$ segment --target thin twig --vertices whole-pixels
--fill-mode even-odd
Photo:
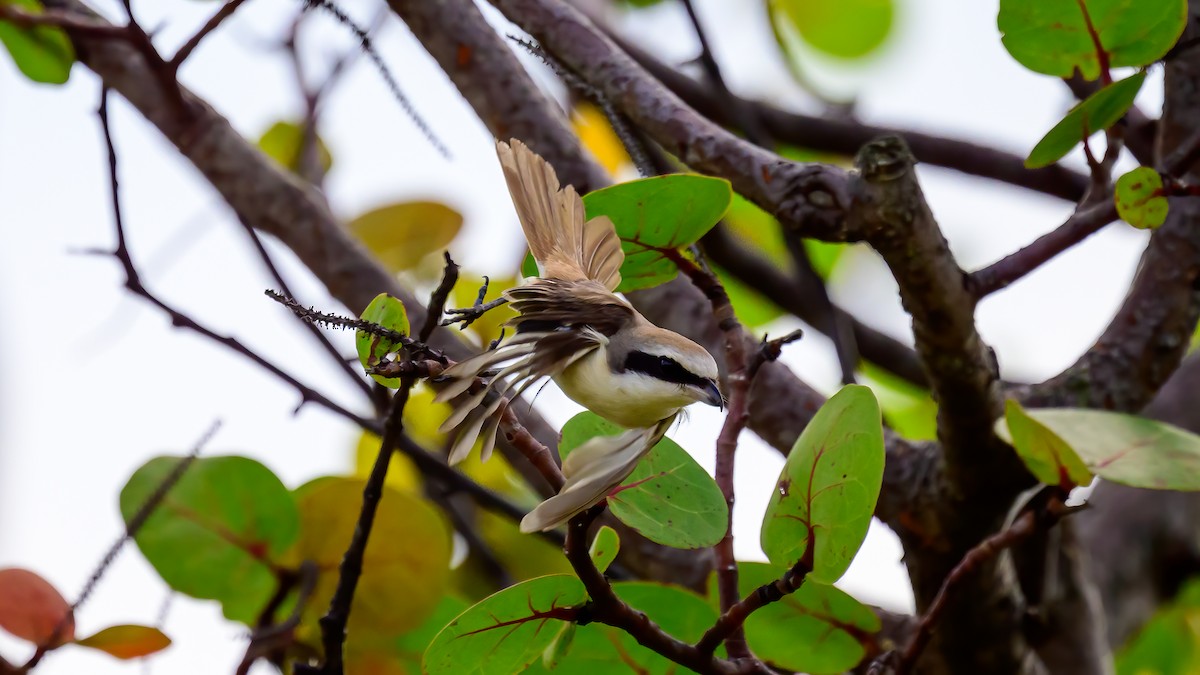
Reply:
[[[724,641],[728,646],[728,641],[740,632],[747,618],[754,612],[793,593],[801,587],[812,567],[812,543],[810,538],[809,547],[799,561],[780,578],[759,588],[731,606],[724,609],[717,621],[701,638],[696,644],[696,648],[705,653],[712,653]]]
[[[427,313],[425,321],[418,336],[418,340],[422,343],[428,343],[433,331],[439,326],[439,319],[444,312],[448,298],[458,280],[459,272],[459,267],[452,259],[448,251],[444,253],[445,267],[442,279],[439,285],[432,294],[427,309]]]
[[[1187,173],[1200,158],[1200,129],[1178,144],[1162,161],[1164,174],[1177,178]]]
[[[206,37],[215,30],[243,4],[246,0],[229,0],[221,8],[217,10],[203,26],[190,38],[183,44],[167,64],[173,71],[177,72],[183,63]]]
[[[234,675],[247,675],[251,667],[258,659],[266,657],[276,666],[282,666],[286,648],[294,642],[293,631],[299,624],[303,611],[316,587],[319,571],[315,563],[305,560],[297,571],[280,577],[276,591],[260,613],[245,653]],[[278,610],[291,597],[294,601],[292,609],[285,621],[275,623],[274,617]],[[293,590],[297,591],[292,597]]]
[[[1069,248],[1081,242],[1117,218],[1115,205],[1109,197],[1100,202],[1076,212],[1057,229],[1040,237],[1025,247],[969,275],[969,285],[976,298],[981,298],[1000,290],[1025,276]]]
[[[304,0],[306,6],[319,8],[330,14],[341,24],[349,29],[359,41],[362,48],[381,74],[389,91],[424,137],[445,159],[452,159],[449,150],[435,134],[400,87],[397,81],[376,49],[367,30],[358,25],[339,7],[329,0]]]

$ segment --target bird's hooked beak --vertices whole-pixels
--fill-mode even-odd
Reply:
[[[705,395],[703,402],[723,410],[724,403],[724,399],[719,389],[715,380],[708,380],[706,386],[701,389]]]

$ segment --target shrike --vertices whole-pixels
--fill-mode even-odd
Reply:
[[[696,401],[722,406],[716,362],[704,348],[679,334],[654,326],[613,290],[619,283],[624,254],[611,219],[603,215],[585,222],[583,202],[571,185],[561,189],[552,166],[519,141],[497,142],[499,158],[522,228],[542,275],[504,293],[518,315],[509,322],[516,334],[496,348],[454,365],[444,372],[449,382],[436,396],[439,401],[452,400],[453,412],[442,426],[442,431],[459,430],[448,460],[453,464],[466,458],[477,439],[482,438],[482,459],[490,457],[501,416],[509,402],[542,378],[551,377],[568,397],[604,418],[630,430],[619,435],[594,437],[569,454],[561,467],[566,481],[560,492],[533,509],[520,524],[523,532],[551,529],[603,499],[631,473],[640,459],[659,441],[682,408]],[[477,377],[486,379],[485,385],[471,391]]]

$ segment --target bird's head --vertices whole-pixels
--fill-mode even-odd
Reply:
[[[723,408],[724,400],[717,383],[718,373],[717,365],[711,354],[703,347],[677,333],[657,327],[652,324],[639,322],[622,336],[618,343],[610,346],[610,364],[614,371],[643,377],[664,388],[671,387],[681,398],[688,399],[680,403],[701,402]]]

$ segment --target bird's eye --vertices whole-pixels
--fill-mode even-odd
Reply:
[[[663,356],[659,356],[659,365],[665,369],[669,368],[676,364],[671,358]]]

